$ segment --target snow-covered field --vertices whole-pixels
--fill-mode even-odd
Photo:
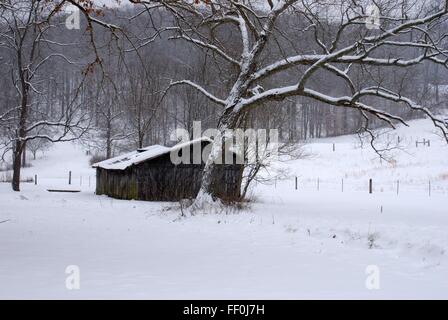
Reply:
[[[38,185],[23,183],[21,193],[11,192],[9,184],[0,183],[0,298],[170,298],[175,299],[254,298],[292,299],[299,298],[355,298],[368,299],[391,298],[448,298],[448,146],[437,136],[427,120],[412,121],[410,126],[384,135],[384,139],[395,141],[400,136],[400,148],[392,151],[393,163],[381,162],[369,147],[359,148],[357,137],[349,136],[316,140],[305,146],[308,158],[280,164],[290,169],[291,178],[269,185],[258,185],[253,192],[255,200],[249,209],[238,212],[225,212],[181,218],[177,210],[166,210],[174,204],[136,201],[122,201],[94,194],[94,170],[90,169],[84,148],[68,143],[58,144],[23,173],[24,177],[38,175]],[[80,290],[66,289],[66,268],[72,264],[80,269]],[[82,189],[81,193],[48,193],[46,189],[56,187],[68,187],[68,171],[72,171],[72,189]],[[430,139],[431,147],[415,146],[415,140]],[[373,179],[374,193],[369,195],[367,186],[369,178]],[[378,275],[374,281],[380,287],[365,286],[367,281]],[[374,274],[367,274],[365,269],[379,271]],[[295,190],[295,176],[298,176],[298,190]]]

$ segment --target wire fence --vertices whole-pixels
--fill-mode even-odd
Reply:
[[[343,178],[323,179],[319,177],[313,178],[296,176],[290,179],[279,181],[275,181],[273,185],[275,189],[280,184],[284,184],[293,190],[316,191],[352,192],[353,191],[371,193],[386,193],[399,195],[409,193],[416,194],[425,194],[429,196],[438,194],[441,195],[448,195],[448,179],[440,179],[436,180],[426,179],[428,180],[420,179],[413,180],[407,179],[400,179],[384,181],[384,180],[372,178],[360,179]]]
[[[96,185],[96,174],[77,173],[68,170],[66,176],[51,176],[35,174],[31,176],[28,175],[22,179],[21,183],[28,183],[36,185],[51,186],[57,186],[71,188],[90,189],[94,189]],[[10,182],[8,178],[1,182]]]
[[[303,191],[313,191],[317,192],[321,191],[350,192],[383,193],[400,195],[405,194],[426,194],[427,196],[438,195],[448,195],[448,177],[445,179],[392,179],[385,181],[383,179],[367,178],[363,179],[357,178],[333,178],[307,177],[295,176],[288,179],[274,180],[273,185],[275,189],[279,186],[285,187],[292,190]],[[39,185],[47,186],[52,185],[56,186],[86,189],[94,189],[96,185],[96,174],[81,174],[68,171],[65,176],[41,176],[37,174],[31,177],[26,177],[23,182]],[[5,183],[10,181],[1,181]]]

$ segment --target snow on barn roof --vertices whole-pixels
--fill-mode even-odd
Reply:
[[[101,168],[111,170],[124,170],[133,165],[161,156],[170,152],[179,150],[179,149],[193,144],[199,142],[205,141],[212,142],[209,138],[204,137],[174,145],[173,147],[169,147],[158,145],[154,145],[143,148],[109,159],[96,163],[91,166],[94,168]]]
[[[109,159],[93,164],[92,167],[96,168],[100,168],[114,170],[123,170],[131,166],[153,158],[157,157],[166,153],[170,152],[171,148],[159,145],[155,145],[140,149]]]
[[[170,148],[172,152],[173,151],[176,151],[187,146],[194,144],[198,142],[212,142],[212,140],[210,138],[206,137],[202,137],[200,138],[194,139],[186,142],[177,144]]]

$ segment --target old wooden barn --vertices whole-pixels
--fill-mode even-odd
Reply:
[[[129,153],[97,163],[92,166],[96,169],[96,195],[107,195],[114,198],[131,200],[164,201],[176,201],[182,199],[194,198],[199,191],[204,165],[203,161],[199,164],[193,164],[193,149],[195,144],[199,144],[202,151],[211,141],[206,138],[202,138],[185,143],[180,146],[168,147],[155,145],[133,151]],[[243,167],[241,164],[236,164],[236,154],[233,164],[220,164],[213,192],[222,199],[235,200],[239,199]],[[182,163],[175,165],[170,158],[170,153],[174,151],[180,153],[185,152],[189,148],[190,160],[189,164]]]

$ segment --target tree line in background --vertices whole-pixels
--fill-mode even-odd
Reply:
[[[199,4],[180,1],[131,1],[133,5],[114,8],[96,7],[94,1],[57,1],[9,0],[0,2],[0,136],[3,160],[14,163],[13,190],[19,190],[20,167],[26,164],[27,150],[34,154],[49,143],[80,139],[100,158],[109,158],[121,152],[153,144],[170,144],[170,133],[177,127],[191,129],[194,121],[202,121],[202,128],[218,127],[228,107],[227,100],[214,97],[225,97],[234,90],[252,43],[262,43],[263,48],[256,60],[248,62],[250,76],[275,59],[289,68],[281,67],[241,93],[241,97],[247,100],[269,95],[269,88],[283,87],[307,73],[316,62],[313,57],[333,54],[335,49],[359,41],[350,55],[365,53],[368,60],[338,61],[313,70],[313,76],[308,79],[308,86],[331,96],[348,96],[367,86],[385,87],[408,98],[436,114],[445,109],[448,98],[448,74],[446,70],[446,31],[448,26],[443,15],[422,24],[414,24],[398,30],[395,44],[379,45],[371,54],[367,40],[370,35],[381,34],[384,30],[368,30],[355,19],[343,20],[350,10],[359,9],[342,0],[338,11],[327,11],[331,6],[324,1],[304,1],[304,8],[294,7],[296,1],[285,1],[282,9],[279,4],[260,8],[252,5],[251,1],[213,1]],[[297,142],[306,139],[356,133],[368,129],[384,125],[384,115],[393,114],[392,121],[401,118],[407,120],[423,116],[422,110],[397,104],[397,99],[380,99],[376,96],[366,97],[367,101],[382,112],[361,112],[354,106],[345,107],[309,94],[274,94],[267,99],[260,99],[256,108],[243,109],[245,125],[254,128],[277,128],[283,142]],[[80,29],[67,29],[67,4],[77,5],[82,12]],[[412,62],[423,51],[426,56],[416,63],[409,63],[405,68],[399,63],[382,63],[372,60],[386,56]],[[420,9],[427,16],[439,11],[441,1],[430,1]],[[297,63],[287,61],[292,52],[310,56],[308,61]],[[404,16],[401,21],[388,21],[385,29],[406,23]],[[398,8],[389,1],[384,8]],[[335,69],[336,63],[345,63],[342,69]],[[349,72],[350,80],[342,80]],[[269,36],[262,34],[269,27]]]

